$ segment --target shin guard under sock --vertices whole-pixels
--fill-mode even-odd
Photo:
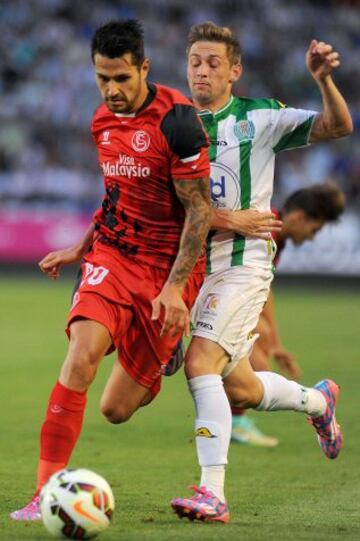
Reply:
[[[61,468],[66,466],[70,458],[71,454],[80,434],[83,420],[86,403],[86,393],[72,390],[64,386],[58,381],[55,386],[51,394],[46,415],[45,420],[42,426],[40,438],[40,458],[38,474],[38,488],[44,484],[51,475]]]

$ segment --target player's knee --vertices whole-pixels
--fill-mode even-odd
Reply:
[[[189,379],[199,376],[210,374],[219,374],[222,372],[227,361],[227,354],[216,344],[209,341],[211,343],[193,341],[186,354],[185,361],[185,372],[188,379]]]
[[[61,378],[63,382],[73,388],[86,389],[92,382],[95,376],[99,360],[93,353],[85,348],[69,353],[62,368],[61,374]]]
[[[205,360],[200,356],[196,358],[190,356],[186,361],[185,368],[185,372],[187,379],[190,379],[197,376],[206,374],[207,372],[212,373],[211,366],[205,364]]]
[[[125,422],[131,417],[133,412],[129,410],[129,408],[124,404],[116,404],[118,405],[109,404],[105,402],[101,402],[100,406],[101,412],[109,423],[114,424],[120,424]]]

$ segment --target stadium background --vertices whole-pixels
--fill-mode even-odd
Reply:
[[[50,249],[68,246],[82,234],[102,193],[102,181],[89,131],[90,118],[99,101],[89,56],[89,40],[95,27],[114,17],[136,17],[144,21],[148,57],[152,59],[151,79],[186,90],[184,44],[190,24],[210,20],[237,28],[243,47],[244,75],[235,92],[243,95],[275,97],[293,106],[320,109],[319,92],[305,69],[304,56],[308,43],[314,37],[331,42],[342,56],[342,66],[334,76],[351,107],[355,128],[353,137],[278,156],[274,203],[280,205],[288,193],[302,186],[334,178],[349,198],[346,212],[339,224],[324,229],[315,241],[300,248],[287,247],[275,282],[278,316],[284,344],[296,354],[304,372],[303,384],[311,385],[325,374],[339,381],[343,390],[338,413],[346,436],[346,447],[335,464],[324,460],[306,423],[289,413],[276,415],[254,414],[263,430],[281,439],[277,450],[231,447],[227,491],[233,515],[232,523],[225,530],[177,521],[169,514],[168,501],[198,477],[192,438],[193,407],[181,374],[168,378],[158,399],[123,427],[112,427],[102,420],[97,403],[112,363],[105,362],[91,391],[84,431],[71,464],[90,467],[111,481],[118,504],[114,524],[102,538],[116,541],[147,540],[159,541],[262,540],[360,540],[358,383],[360,376],[359,356],[360,196],[359,112],[360,48],[360,1],[207,0],[199,4],[189,0],[116,1],[94,0],[0,0],[0,331],[2,339],[0,371],[0,539],[15,541],[49,539],[41,525],[10,524],[8,513],[26,502],[32,490],[38,450],[37,436],[48,394],[66,350],[63,328],[73,282],[67,279],[53,284],[38,273],[35,262]],[[308,275],[319,275],[317,282],[310,282]],[[283,280],[290,276],[291,288]]]
[[[238,31],[243,49],[244,74],[236,89],[237,94],[277,98],[290,105],[318,110],[321,105],[319,93],[304,65],[304,55],[308,44],[313,37],[330,42],[341,53],[342,65],[334,76],[350,105],[356,131],[352,137],[297,152],[287,152],[279,156],[276,175],[274,203],[281,204],[287,194],[302,186],[333,179],[340,184],[348,198],[347,212],[338,225],[326,227],[313,244],[309,243],[295,252],[290,245],[283,258],[279,272],[310,272],[360,275],[359,209],[360,205],[359,98],[358,83],[360,76],[360,2],[353,1],[226,0],[222,1],[208,0],[198,6],[188,0],[134,0],[130,2],[66,0],[14,0],[0,3],[1,102],[0,107],[0,261],[35,261],[49,248],[67,246],[80,235],[94,207],[98,204],[102,186],[101,177],[89,131],[90,118],[99,101],[89,54],[89,39],[95,27],[102,22],[118,17],[139,17],[144,23],[146,35],[146,52],[152,61],[151,79],[187,91],[185,76],[186,71],[185,46],[187,32],[191,24],[206,20],[232,25]]]

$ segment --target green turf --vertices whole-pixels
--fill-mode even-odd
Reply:
[[[112,526],[101,536],[101,540],[188,541],[235,540],[330,541],[338,539],[360,540],[359,408],[358,391],[360,375],[359,340],[360,290],[317,293],[302,289],[277,291],[277,306],[284,342],[295,353],[304,370],[304,384],[311,384],[325,375],[335,378],[343,387],[338,414],[345,432],[345,447],[337,461],[328,461],[319,450],[312,430],[300,413],[254,413],[264,431],[279,437],[280,446],[274,450],[232,445],[227,476],[227,495],[231,507],[232,521],[228,526],[181,521],[171,513],[168,503],[172,497],[187,494],[186,485],[199,481],[192,434],[193,408],[181,373],[166,380],[161,394],[153,404],[136,414],[132,420],[123,426],[111,426],[103,420],[98,410],[99,398],[113,359],[106,359],[91,391],[84,430],[71,465],[91,468],[105,476],[113,486],[117,505]],[[38,432],[50,390],[58,371],[67,346],[63,331],[71,285],[68,281],[53,283],[42,280],[2,280],[0,284],[0,325],[2,340],[0,371],[0,467],[1,497],[0,540],[40,540],[50,538],[41,524],[12,523],[7,514],[27,501],[33,487],[38,448]]]

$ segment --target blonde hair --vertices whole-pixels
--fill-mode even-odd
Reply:
[[[208,21],[201,24],[192,26],[189,32],[187,40],[187,46],[186,53],[189,54],[190,49],[193,44],[199,41],[206,41],[223,43],[226,45],[227,55],[229,60],[232,65],[241,61],[241,50],[239,42],[233,31],[229,28],[216,25],[212,22]]]

